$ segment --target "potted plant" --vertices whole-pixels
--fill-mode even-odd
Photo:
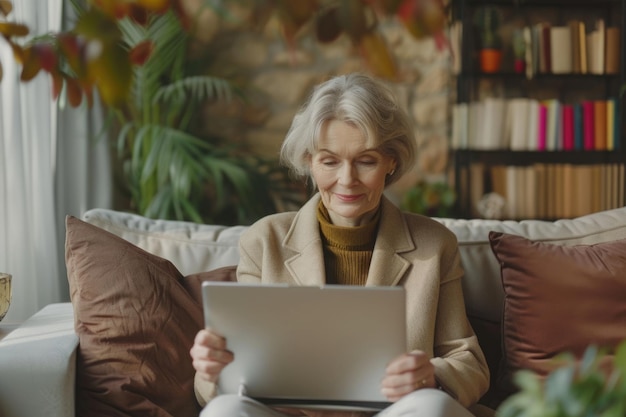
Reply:
[[[429,216],[442,217],[451,217],[454,205],[456,199],[454,190],[445,182],[432,182],[420,181],[405,193],[402,203],[402,208],[407,211]]]
[[[519,29],[515,29],[512,35],[512,43],[514,58],[514,71],[517,73],[523,73],[525,70],[526,63],[525,59],[526,47],[523,30],[518,28]]]
[[[480,40],[479,51],[479,59],[481,71],[488,73],[500,71],[502,58],[502,39],[499,30],[501,21],[501,17],[499,9],[488,6],[484,6],[477,9],[474,16],[474,24],[478,32]]]
[[[564,361],[564,365],[557,368],[544,379],[528,370],[520,371],[515,375],[515,381],[521,390],[505,400],[495,413],[497,417],[626,417],[626,339],[616,349],[613,357],[595,346],[588,347],[580,361],[567,354],[561,357]]]

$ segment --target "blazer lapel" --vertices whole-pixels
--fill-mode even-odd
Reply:
[[[409,234],[405,219],[400,210],[383,196],[382,205],[381,222],[379,226],[379,230],[366,283],[366,286],[395,286],[400,280],[410,266],[410,262],[401,256],[400,253],[411,251],[415,249],[415,245],[413,240]]]
[[[293,256],[285,261],[285,266],[297,283],[304,286],[323,286],[325,282],[324,256],[317,218],[317,209],[319,201],[319,195],[315,195],[301,209],[294,219],[292,224],[283,242],[284,247],[297,253]]]

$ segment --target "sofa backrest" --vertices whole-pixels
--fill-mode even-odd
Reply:
[[[83,216],[83,220],[121,237],[126,240],[151,253],[171,261],[183,275],[209,271],[224,266],[236,265],[239,259],[238,246],[239,236],[248,227],[242,226],[228,226],[199,224],[190,222],[165,220],[154,220],[135,214],[105,209],[97,208],[87,211]]]
[[[500,266],[491,249],[488,236],[490,231],[502,232],[522,236],[530,240],[569,246],[596,244],[626,238],[626,207],[600,212],[573,219],[563,219],[552,222],[536,220],[510,221],[475,219],[469,220],[440,218],[436,219],[454,232],[457,237],[465,275],[463,285],[467,311],[470,316],[494,322],[500,322],[503,310],[504,296],[500,275]]]
[[[441,218],[435,219],[453,231],[457,237],[463,265],[465,270],[464,291],[468,315],[498,323],[501,319],[504,297],[500,277],[500,267],[491,250],[488,237],[490,230],[523,236],[532,240],[564,245],[594,244],[626,238],[626,206],[573,219],[564,219],[553,222],[536,220],[510,221],[475,219],[469,220]],[[239,237],[246,227],[196,224],[191,222],[160,220],[150,219],[134,214],[104,209],[92,209],[84,214],[83,220],[109,231],[154,254],[170,260],[183,275],[212,270],[223,266],[236,265],[239,259],[238,248]]]

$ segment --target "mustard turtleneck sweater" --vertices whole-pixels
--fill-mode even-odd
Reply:
[[[323,242],[326,279],[326,284],[353,285],[365,285],[372,256],[380,215],[379,209],[369,223],[355,227],[343,227],[332,224],[327,210],[320,200],[318,207],[317,217],[320,224],[320,230]]]

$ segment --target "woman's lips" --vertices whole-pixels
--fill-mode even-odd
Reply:
[[[335,193],[335,196],[340,200],[346,202],[353,202],[358,200],[362,198],[363,194],[351,195],[339,194]]]

